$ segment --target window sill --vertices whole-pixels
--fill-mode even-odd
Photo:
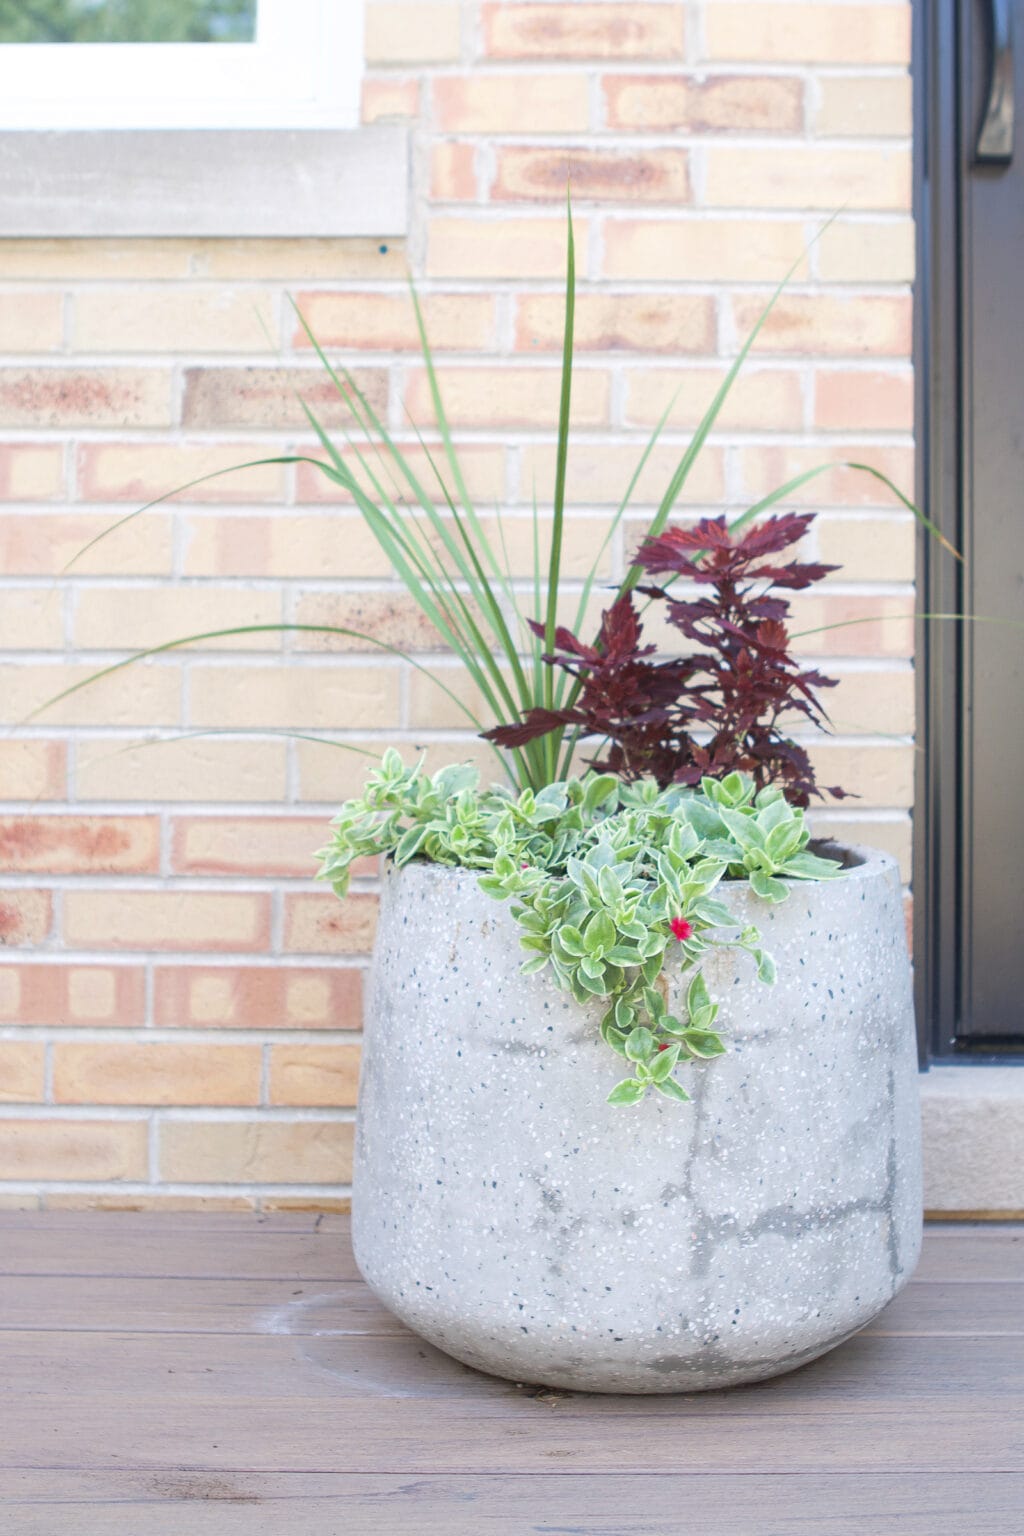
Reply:
[[[1009,1218],[1024,1213],[1024,1067],[938,1064],[921,1077],[924,1147],[926,1211],[935,1215],[973,1215]]]
[[[381,125],[350,130],[264,130],[232,129],[33,131],[0,132],[0,228],[4,238],[73,238],[77,237],[330,238],[406,234],[408,219],[408,131],[401,126]]]

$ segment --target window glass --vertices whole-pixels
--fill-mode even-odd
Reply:
[[[66,44],[71,43],[240,43],[255,41],[257,0],[0,0],[0,43]]]

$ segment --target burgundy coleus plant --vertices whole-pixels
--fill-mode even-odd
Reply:
[[[758,787],[779,784],[792,804],[806,807],[812,795],[821,795],[808,753],[786,733],[796,716],[822,727],[827,719],[816,692],[836,683],[814,669],[803,669],[790,652],[786,591],[803,590],[837,567],[775,558],[805,535],[814,514],[786,514],[766,519],[734,536],[723,517],[703,519],[691,527],[672,527],[641,545],[635,562],[651,576],[668,576],[665,584],[640,586],[640,593],[666,606],[667,619],[688,642],[687,655],[655,660],[655,646],[642,644],[642,627],[633,592],[624,593],[603,615],[597,642],[587,646],[564,627],[556,630],[556,651],[543,659],[578,679],[568,707],[555,710],[531,708],[519,722],[485,732],[487,738],[505,747],[519,747],[558,727],[575,728],[581,737],[603,737],[603,749],[590,761],[593,767],[632,780],[649,774],[662,789],[671,783],[696,784],[705,774],[720,778],[736,769],[752,775]],[[700,589],[692,598],[668,590],[681,577]],[[844,791],[832,786],[826,793],[842,798]]]

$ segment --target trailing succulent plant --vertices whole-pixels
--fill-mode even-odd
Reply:
[[[333,840],[321,853],[320,876],[344,897],[353,859],[388,854],[398,868],[415,859],[479,872],[480,889],[497,900],[508,901],[521,933],[526,975],[549,967],[558,986],[581,1003],[603,1001],[602,1037],[633,1069],[609,1094],[611,1104],[636,1104],[650,1088],[679,1101],[689,1097],[675,1073],[684,1065],[721,1055],[725,1048],[715,1027],[717,1011],[699,969],[700,959],[716,946],[746,950],[764,982],[773,983],[776,969],[753,926],[737,932],[733,913],[715,894],[722,879],[743,880],[766,902],[782,902],[789,893],[788,880],[833,878],[841,866],[810,852],[804,816],[777,785],[757,789],[752,777],[739,773],[661,789],[649,779],[629,784],[612,775],[593,774],[519,792],[504,786],[479,789],[477,769],[469,765],[447,766],[431,777],[390,750],[369,777],[363,797],[348,801],[333,822]],[[683,1017],[670,1014],[657,980],[670,956],[691,972]]]

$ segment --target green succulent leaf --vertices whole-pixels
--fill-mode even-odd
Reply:
[[[614,1105],[635,1105],[644,1097],[646,1090],[646,1085],[635,1079],[631,1078],[620,1081],[607,1096],[607,1103]]]

